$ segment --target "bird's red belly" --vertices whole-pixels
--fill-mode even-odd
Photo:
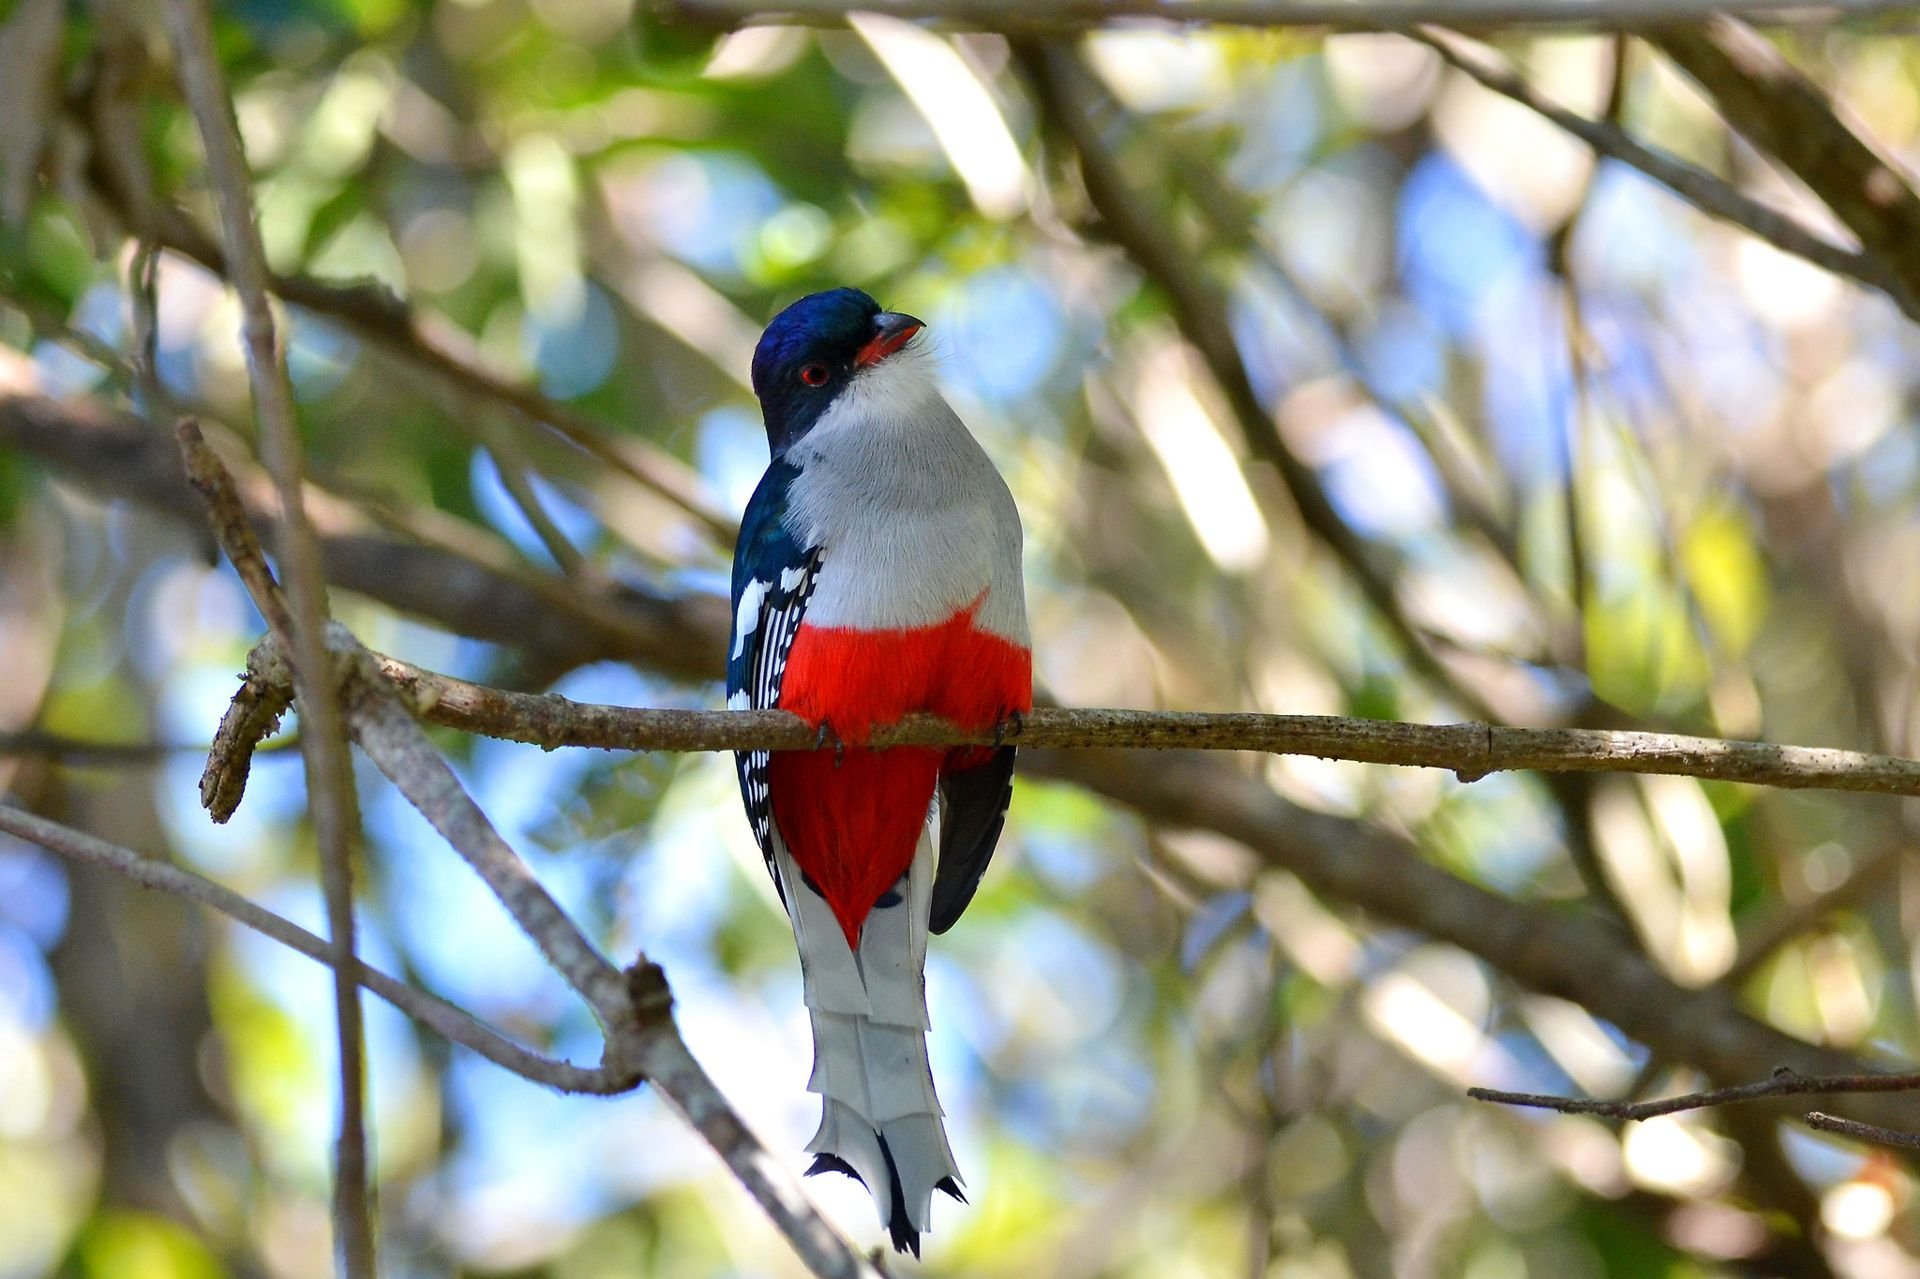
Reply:
[[[932,713],[973,731],[989,728],[1013,712],[1026,713],[1032,706],[1030,652],[1019,644],[974,628],[971,606],[940,625],[910,630],[876,631],[800,626],[789,652],[778,705],[816,725],[827,723],[847,750],[774,753],[768,769],[773,813],[793,857],[821,891],[855,946],[861,924],[877,898],[891,888],[910,865],[940,772],[980,762],[981,750],[902,747],[876,752],[865,747],[873,729],[916,712]]]

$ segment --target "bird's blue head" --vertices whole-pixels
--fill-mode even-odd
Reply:
[[[756,348],[752,363],[752,385],[761,404],[772,453],[776,459],[807,433],[852,380],[905,346],[924,325],[912,316],[884,311],[867,293],[853,288],[840,288],[804,296],[779,313],[767,327]]]

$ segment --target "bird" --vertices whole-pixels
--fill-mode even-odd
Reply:
[[[938,389],[921,319],[884,309],[865,291],[843,287],[800,297],[769,322],[755,349],[750,372],[769,442],[770,462],[745,508],[732,568],[728,708],[789,710],[816,729],[816,750],[735,754],[744,808],[795,935],[815,1050],[808,1088],[822,1097],[809,1174],[844,1172],[867,1186],[896,1250],[918,1255],[936,1189],[965,1202],[928,1059],[924,968],[929,935],[949,930],[972,899],[1002,831],[1012,791],[1015,749],[1003,740],[1032,709],[1032,665],[1023,580],[1021,518],[1005,481]],[[872,731],[917,711],[938,715],[994,745],[871,749]]]

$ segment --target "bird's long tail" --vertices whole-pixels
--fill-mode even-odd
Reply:
[[[870,1190],[896,1249],[919,1254],[919,1234],[929,1228],[932,1195],[936,1188],[960,1199],[960,1177],[947,1140],[926,1050],[928,1018],[924,989],[924,968],[938,829],[930,819],[908,871],[866,918],[856,953],[824,899],[808,884],[783,846],[776,848],[776,861],[800,953],[815,1045],[815,1062],[808,1089],[822,1095],[822,1123],[807,1149],[817,1156],[809,1172],[841,1171],[859,1178]]]

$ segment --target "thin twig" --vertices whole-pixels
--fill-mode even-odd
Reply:
[[[161,860],[107,842],[8,805],[0,804],[0,830],[71,859],[108,869],[135,882],[210,907],[322,964],[331,964],[332,948],[327,941],[215,882]],[[607,1094],[629,1091],[638,1081],[631,1071],[623,1074],[549,1058],[518,1045],[452,1005],[356,960],[353,979],[426,1027],[527,1079],[568,1092]]]
[[[1659,32],[1653,42],[1706,91],[1727,123],[1777,164],[1800,179],[1859,240],[1863,250],[1897,282],[1890,292],[1908,316],[1920,318],[1920,202],[1905,173],[1841,118],[1826,91],[1794,67],[1771,41],[1724,12],[1696,26]]]
[[[762,23],[815,26],[844,26],[848,12],[874,11],[902,18],[931,20],[949,29],[990,31],[1021,35],[1064,35],[1125,24],[1158,23],[1177,26],[1304,27],[1335,31],[1383,31],[1418,23],[1438,23],[1467,29],[1648,30],[1696,24],[1714,13],[1734,12],[1756,23],[1812,23],[1903,12],[1911,6],[1898,0],[1594,0],[1260,0],[1059,0],[1037,5],[1007,0],[732,0],[669,0],[666,12],[686,22],[728,26]]]
[[[1461,50],[1447,31],[1409,30],[1404,35],[1434,50],[1442,59],[1489,90],[1520,103],[1591,147],[1598,154],[1625,163],[1656,181],[1703,213],[1741,228],[1781,250],[1835,274],[1888,294],[1910,314],[1920,319],[1920,310],[1897,280],[1875,257],[1831,242],[1703,168],[1635,140],[1622,129],[1607,122],[1591,120],[1545,100],[1513,72],[1487,64]]]
[[[359,823],[345,733],[322,631],[327,622],[326,585],[319,549],[303,503],[303,448],[296,422],[292,391],[268,298],[268,272],[254,209],[248,172],[205,0],[170,0],[165,10],[182,86],[200,133],[223,229],[230,280],[242,306],[242,333],[263,457],[279,495],[278,551],[287,586],[286,608],[276,617],[270,591],[255,600],[288,645],[303,728],[301,741],[332,946],[341,1105],[335,1163],[334,1210],[337,1249],[346,1279],[375,1279],[374,1204],[366,1135],[364,1035],[355,968],[352,859]]]
[[[1777,1068],[1768,1079],[1641,1102],[1576,1098],[1479,1088],[1467,1089],[1471,1098],[1491,1103],[1626,1120],[1642,1120],[1683,1112],[1755,1100],[1793,1096],[1901,1092],[1920,1090],[1920,1074],[1882,1074],[1804,1075],[1788,1067]]]
[[[1920,1150],[1920,1133],[1874,1125],[1847,1119],[1815,1110],[1805,1115],[1805,1122],[1814,1129],[1851,1137],[1876,1144],[1898,1148]]]

